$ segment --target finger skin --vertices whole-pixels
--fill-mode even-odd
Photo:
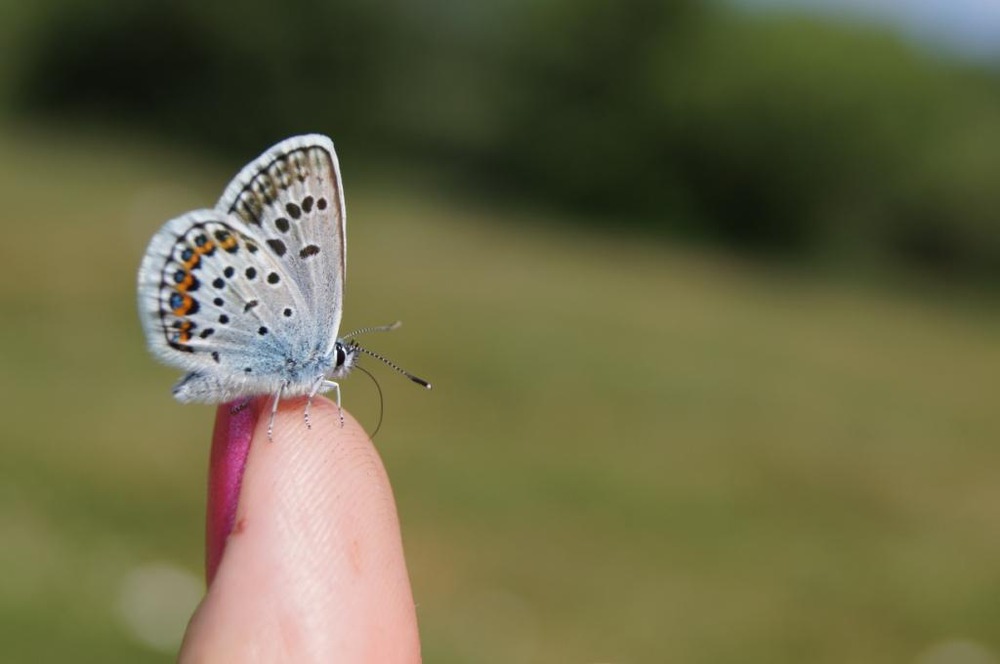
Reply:
[[[382,462],[363,429],[345,411],[342,429],[337,407],[326,399],[316,399],[312,411],[312,430],[307,429],[303,420],[304,400],[284,400],[274,422],[273,443],[266,438],[269,404],[259,401],[234,416],[227,404],[218,409],[215,445],[226,443],[228,449],[212,453],[206,558],[211,586],[191,622],[180,655],[181,662],[420,662],[416,615],[404,558],[398,519],[391,489]],[[252,432],[241,485],[236,481],[239,500],[235,512],[227,502],[233,493],[233,471],[239,468],[240,444]]]

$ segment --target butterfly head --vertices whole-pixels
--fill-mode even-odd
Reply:
[[[334,364],[328,375],[330,379],[336,379],[345,377],[354,367],[361,351],[360,347],[352,340],[348,340],[338,339],[335,343],[333,353]]]

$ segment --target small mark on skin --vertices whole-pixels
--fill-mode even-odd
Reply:
[[[290,227],[290,223],[285,217],[280,217],[275,221],[275,225],[278,230],[284,233],[288,231]]]
[[[248,302],[247,302],[244,307],[244,313],[248,312],[259,304],[258,300],[252,300]]]
[[[226,278],[231,278],[235,274],[235,270],[234,268],[230,266],[231,267],[226,267],[223,273]]]
[[[286,204],[286,210],[291,217],[296,220],[300,218],[302,213],[301,208],[296,204],[291,202]]]
[[[326,209],[327,207],[327,201],[324,197],[320,197],[316,203],[317,209],[321,210],[321,211]]]
[[[239,535],[243,533],[246,529],[246,521],[245,517],[238,519],[234,525],[231,535]]]
[[[268,283],[272,284],[277,284],[280,280],[280,276],[275,272],[270,272],[267,278]]]
[[[220,363],[220,357],[218,351],[213,351],[211,354],[212,359],[217,363]]]
[[[214,287],[217,289],[222,289],[225,285],[225,281],[220,277],[217,278],[212,281],[213,288]]]
[[[221,314],[218,319],[218,322],[222,324],[228,324],[229,320],[229,317],[225,314]]]
[[[267,242],[268,246],[280,257],[284,256],[287,250],[286,246],[282,240],[278,239],[268,239]]]
[[[263,326],[262,326],[258,328],[258,334],[261,336],[267,335],[268,331],[267,327]]]
[[[320,248],[314,244],[310,244],[302,249],[299,253],[300,258],[304,259],[315,255],[320,252]]]
[[[349,557],[352,567],[356,573],[360,574],[362,571],[363,555],[360,540],[355,538],[351,542]]]
[[[286,317],[291,317],[293,312],[291,308],[285,308],[282,314]]]
[[[255,268],[251,267],[250,267],[246,269],[245,274],[248,280],[249,279],[253,279],[255,278],[257,273]]]
[[[302,207],[303,211],[307,213],[311,212],[313,206],[314,200],[312,196],[306,196],[302,202]]]

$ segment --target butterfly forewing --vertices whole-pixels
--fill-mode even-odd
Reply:
[[[336,340],[342,308],[345,267],[346,220],[339,166],[332,142],[324,136],[310,135],[285,140],[269,150],[242,170],[229,185],[216,207],[218,211],[230,216],[242,232],[259,240],[262,251],[268,253],[294,283],[312,315],[313,327],[308,336],[313,339],[321,339],[324,351],[330,352]]]

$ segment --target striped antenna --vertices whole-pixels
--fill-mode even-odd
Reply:
[[[403,369],[392,361],[377,353],[362,347],[352,340],[351,345],[358,350],[382,362],[386,365],[415,383],[429,389],[432,387],[430,383],[418,377]]]
[[[361,328],[343,336],[342,338],[348,340],[360,335],[372,332],[385,332],[392,331],[399,328],[402,323],[398,320],[390,324],[379,326],[374,326]]]

